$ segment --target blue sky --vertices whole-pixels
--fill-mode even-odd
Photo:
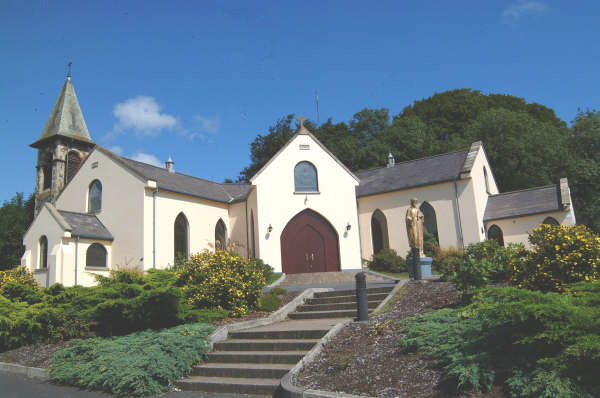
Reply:
[[[562,119],[570,123],[579,108],[599,108],[598,51],[600,3],[589,1],[431,1],[415,2],[387,1],[153,1],[2,1],[0,5],[0,135],[2,139],[2,156],[0,201],[7,200],[17,192],[34,192],[36,151],[28,146],[39,137],[64,82],[67,62],[73,61],[72,78],[90,134],[95,141],[128,157],[163,162],[171,155],[178,171],[217,181],[235,177],[249,162],[249,143],[281,117],[293,112],[316,120],[314,93],[319,92],[321,120],[348,121],[359,109],[386,107],[395,115],[412,102],[449,89],[468,87],[482,91],[515,95],[553,108]]]

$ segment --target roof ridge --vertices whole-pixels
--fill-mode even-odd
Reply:
[[[83,215],[92,217],[96,217],[97,218],[95,214],[87,213],[78,212],[72,211],[67,210],[57,209],[57,211],[62,212],[74,214]]]
[[[421,160],[425,160],[442,156],[454,154],[462,152],[467,152],[470,150],[468,149],[461,149],[463,150],[459,150],[438,154],[432,155],[430,156],[413,159],[395,163],[395,165],[389,168],[392,169],[397,166],[400,165],[412,162],[420,161]],[[360,170],[355,173],[360,173],[373,170],[384,169],[388,168],[387,166],[378,166],[380,167],[375,167],[367,169]]]
[[[522,192],[547,188],[551,188],[551,187],[555,188],[559,185],[555,184],[548,184],[550,185],[538,186],[540,187],[525,188],[523,189],[506,192],[504,192],[492,195],[489,195],[489,197],[496,197],[498,196],[510,194]]]
[[[168,170],[160,166],[158,166],[148,163],[143,162],[129,158],[122,156],[116,155],[125,160],[134,162],[139,163],[153,167],[168,173]],[[178,174],[184,176],[189,177],[207,182],[219,185],[223,184],[203,178],[175,171],[174,174]]]

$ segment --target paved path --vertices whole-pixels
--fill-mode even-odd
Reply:
[[[350,290],[355,289],[356,284],[355,275],[362,270],[358,269],[354,270],[348,270],[340,272],[330,272],[310,273],[286,275],[286,279],[279,286],[290,291],[299,291],[311,288],[331,288],[335,290]],[[397,282],[395,281],[369,274],[367,276],[367,287],[370,288],[392,286]]]

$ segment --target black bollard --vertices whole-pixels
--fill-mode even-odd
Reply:
[[[366,275],[364,272],[360,272],[355,275],[356,283],[357,310],[357,321],[368,321],[368,302],[366,280]]]

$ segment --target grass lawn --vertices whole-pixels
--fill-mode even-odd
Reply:
[[[275,272],[271,274],[267,282],[267,285],[269,285],[273,283],[279,279],[281,277],[282,273],[278,272]]]

